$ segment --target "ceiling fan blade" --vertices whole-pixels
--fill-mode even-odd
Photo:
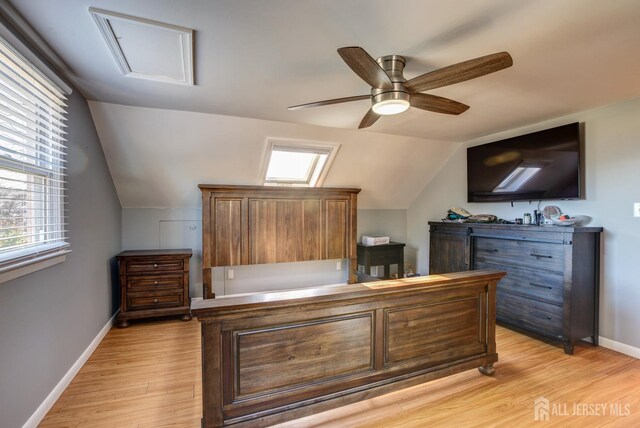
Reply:
[[[447,114],[458,115],[469,109],[469,106],[459,102],[450,99],[428,94],[415,93],[410,96],[410,106],[434,112]]]
[[[328,100],[320,101],[298,105],[288,107],[287,110],[297,110],[310,107],[322,106],[353,101],[369,99],[372,97],[369,95],[360,95],[358,96],[354,96]]]
[[[405,88],[412,92],[421,92],[465,81],[498,71],[512,66],[513,61],[510,55],[506,52],[501,52],[462,62],[436,70],[424,74],[409,80],[403,84]]]
[[[344,47],[337,50],[339,54],[345,62],[357,75],[374,88],[383,89],[392,89],[393,85],[389,77],[386,73],[380,66],[365,50],[360,47]]]
[[[371,109],[369,109],[369,110],[365,115],[360,123],[358,127],[358,129],[366,128],[371,126],[381,117]]]

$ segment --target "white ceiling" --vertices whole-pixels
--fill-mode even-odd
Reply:
[[[369,106],[366,100],[293,112],[285,110],[288,105],[368,93],[369,89],[342,61],[335,50],[341,46],[360,45],[375,57],[388,54],[401,54],[408,58],[405,76],[409,78],[440,67],[503,50],[511,54],[515,63],[511,68],[470,81],[431,91],[470,105],[471,109],[457,117],[411,109],[405,114],[383,118],[366,131],[449,141],[463,141],[609,103],[640,96],[640,54],[640,2],[636,0],[459,0],[455,1],[429,0],[335,0],[313,1],[287,0],[252,1],[246,0],[138,0],[125,2],[118,0],[13,0],[15,7],[74,71],[73,81],[90,100],[135,106],[208,113],[330,127],[355,129]],[[122,77],[88,11],[89,6],[195,29],[195,87],[188,87]]]
[[[123,207],[180,207],[200,205],[197,184],[261,184],[260,171],[268,136],[341,143],[341,148],[323,185],[360,187],[359,208],[407,208],[463,142],[622,100],[640,97],[640,0],[397,0],[134,0],[12,0],[14,6],[73,71],[69,78],[89,100],[93,118]],[[373,57],[399,53],[408,59],[404,77],[410,78],[442,66],[505,50],[513,56],[513,68],[430,92],[468,104],[472,108],[458,117],[412,109],[398,116],[384,117],[367,130],[355,130],[370,103],[365,101],[287,112],[288,105],[369,93],[369,87],[342,62],[335,49],[354,45],[363,46]],[[123,77],[88,11],[92,7],[195,30],[195,87]]]

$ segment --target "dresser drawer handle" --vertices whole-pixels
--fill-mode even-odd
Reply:
[[[550,255],[541,254],[533,252],[532,253],[531,251],[530,256],[544,258],[548,258],[550,259],[554,257]]]
[[[495,249],[480,249],[481,251],[488,252],[497,252],[500,250],[493,248]]]
[[[158,268],[158,265],[156,264],[153,265],[154,268]]]
[[[552,317],[548,315],[539,312],[533,311],[529,311],[529,314],[538,318],[540,318],[550,320],[552,319]]]
[[[158,285],[158,280],[155,280],[154,283],[154,285]]]
[[[528,283],[532,286],[536,287],[543,288],[551,290],[554,287],[545,285],[537,284],[532,282]]]
[[[158,303],[158,299],[156,297],[154,300],[154,303]]]

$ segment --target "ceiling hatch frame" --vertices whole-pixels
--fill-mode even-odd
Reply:
[[[187,28],[123,14],[90,7],[89,10],[101,34],[114,58],[120,72],[127,77],[191,86],[195,85],[193,61],[194,53],[193,44],[194,30]],[[113,26],[119,23],[139,26],[143,29],[149,29],[166,32],[177,37],[180,53],[179,66],[182,77],[177,77],[168,75],[137,72],[131,65],[131,58],[128,60]]]

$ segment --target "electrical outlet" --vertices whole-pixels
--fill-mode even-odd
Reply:
[[[227,272],[227,279],[231,280],[234,279],[234,270],[230,269],[228,269]]]
[[[337,261],[336,264],[336,270],[339,271],[340,271],[342,267],[342,263],[341,261]]]
[[[640,202],[637,202],[633,204],[633,209],[634,217],[640,217]]]

